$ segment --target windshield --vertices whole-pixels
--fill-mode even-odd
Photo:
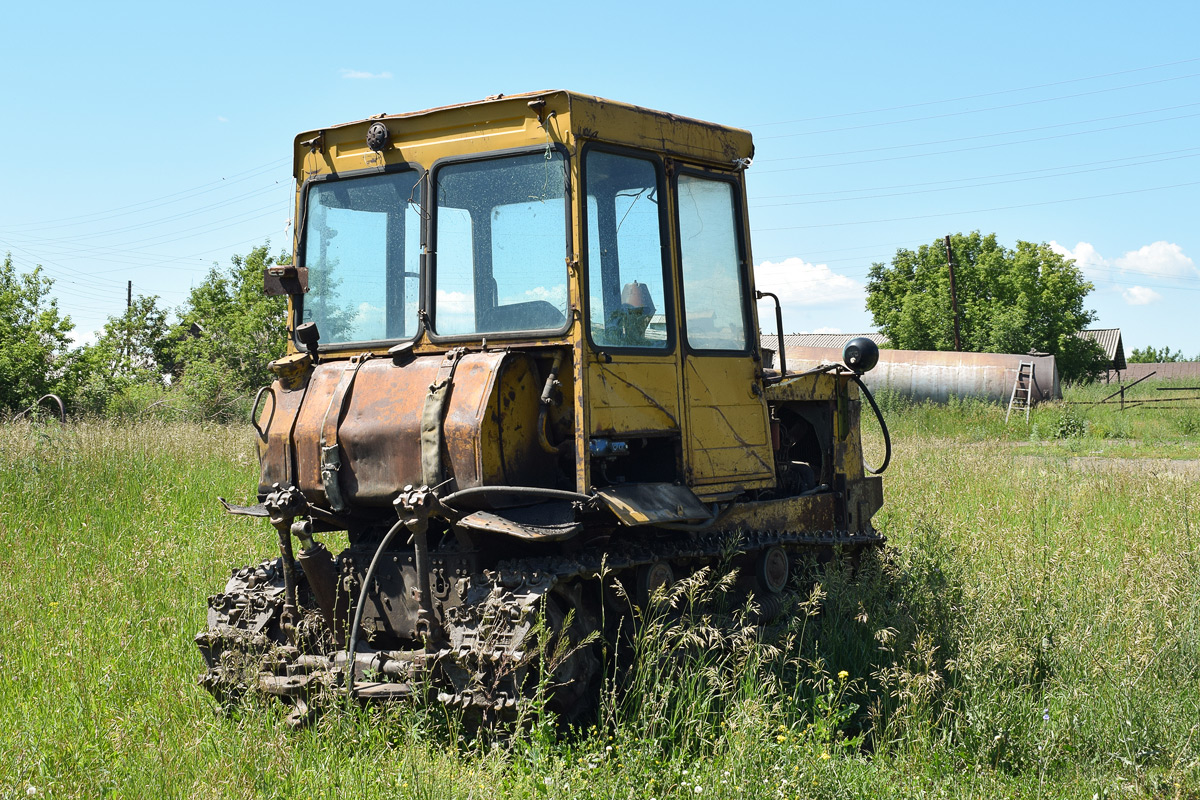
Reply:
[[[559,151],[549,151],[452,164],[439,168],[435,176],[436,202],[433,248],[435,252],[433,328],[440,335],[561,330],[567,321],[567,210],[565,196],[565,163]]]
[[[419,291],[420,215],[418,174],[412,170],[315,183],[308,192],[301,264],[308,268],[308,292],[302,297],[300,321],[317,323],[322,345],[412,338],[416,334]]]

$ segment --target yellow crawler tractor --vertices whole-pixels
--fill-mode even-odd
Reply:
[[[258,393],[254,413],[261,467],[257,505],[228,510],[268,519],[278,535],[278,558],[234,572],[224,591],[209,598],[208,628],[196,637],[208,667],[200,680],[221,699],[256,690],[286,699],[302,721],[318,688],[365,701],[419,697],[503,716],[517,705],[539,648],[538,633],[584,642],[601,629],[605,596],[616,582],[631,604],[644,603],[653,590],[736,553],[740,592],[754,596],[765,617],[779,612],[802,559],[880,543],[870,519],[882,504],[881,479],[863,464],[859,377],[879,356],[867,339],[848,345],[845,362],[798,374],[765,366],[760,341],[753,277],[744,178],[754,150],[749,132],[564,91],[546,91],[365,120],[302,133],[294,142],[297,224],[294,263],[266,269],[265,292],[289,297],[289,353],[270,366],[277,379]],[[554,668],[555,706],[566,711],[585,707],[602,671],[594,647],[583,646]]]

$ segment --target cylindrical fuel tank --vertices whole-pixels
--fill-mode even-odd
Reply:
[[[1034,363],[1033,402],[1061,398],[1061,388],[1054,356],[1038,356],[946,351],[918,351],[882,349],[878,364],[862,378],[872,392],[888,389],[917,400],[947,401],[951,395],[961,398],[972,397],[1000,403],[1008,403],[1022,362]],[[842,351],[834,348],[789,347],[786,352],[786,366],[790,372],[799,372],[824,364],[842,362]]]
[[[322,477],[322,442],[338,445],[338,485],[347,505],[387,506],[405,486],[423,484],[422,453],[422,417],[427,414],[433,386],[448,377],[444,355],[429,355],[400,364],[388,358],[371,359],[360,365],[344,361],[325,362],[314,368],[305,385],[286,391],[278,381],[273,386],[275,402],[265,402],[259,423],[268,434],[260,444],[261,477],[258,493],[263,497],[275,482],[297,484],[310,502],[323,503],[327,497]],[[454,478],[456,489],[488,485],[554,486],[557,469],[555,458],[537,445],[537,428],[541,384],[534,360],[529,354],[498,351],[464,354],[454,367],[442,412],[441,461],[445,478]]]

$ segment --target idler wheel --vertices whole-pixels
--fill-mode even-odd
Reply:
[[[637,598],[641,606],[647,607],[656,589],[669,586],[674,583],[675,578],[673,569],[669,563],[664,561],[660,561],[645,565],[638,568],[636,578],[637,582],[636,587]]]
[[[766,591],[772,594],[780,594],[786,587],[789,575],[789,559],[785,550],[779,546],[772,546],[764,551],[760,556],[758,563],[758,577],[761,584]]]

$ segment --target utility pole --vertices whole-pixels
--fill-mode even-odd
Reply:
[[[962,350],[960,334],[959,311],[957,302],[956,287],[954,272],[954,265],[951,247],[951,239],[950,235],[946,235],[944,240],[948,265],[950,286],[950,291],[953,317],[954,335],[954,347],[957,352]]]
[[[125,357],[127,361],[132,359],[132,332],[131,325],[126,325]],[[132,307],[132,280],[127,281],[127,313]]]

